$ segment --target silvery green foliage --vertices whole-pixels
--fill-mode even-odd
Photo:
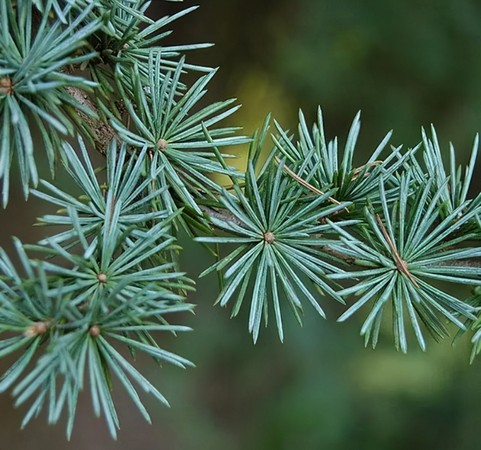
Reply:
[[[67,435],[72,432],[78,397],[83,389],[90,392],[95,415],[103,415],[114,438],[119,424],[111,389],[111,378],[117,378],[143,416],[150,419],[137,391],[145,391],[167,405],[167,400],[121,350],[150,355],[154,360],[184,367],[193,364],[159,345],[156,332],[176,333],[190,329],[176,321],[179,313],[193,310],[186,298],[194,283],[179,268],[177,234],[180,229],[212,249],[218,260],[202,273],[218,272],[222,280],[217,301],[237,315],[241,308],[249,308],[248,329],[256,342],[272,314],[281,341],[289,310],[300,324],[307,310],[328,317],[331,300],[346,305],[339,321],[362,315],[361,335],[375,347],[383,332],[382,323],[391,322],[396,349],[406,352],[409,340],[426,349],[426,332],[437,340],[449,334],[448,324],[462,332],[473,327],[473,358],[481,349],[480,287],[480,195],[469,198],[479,142],[476,137],[467,169],[456,166],[454,147],[446,167],[434,129],[414,149],[391,148],[389,132],[360,167],[354,164],[361,119],[357,114],[344,144],[326,138],[321,110],[311,128],[301,111],[296,136],[269,118],[251,140],[239,135],[239,128],[225,123],[238,108],[232,99],[205,105],[202,101],[216,70],[188,63],[188,53],[206,44],[163,46],[171,24],[194,8],[154,21],[148,17],[149,0],[9,0],[0,2],[0,175],[3,207],[8,203],[12,160],[17,159],[24,194],[49,203],[53,212],[38,219],[50,234],[35,245],[14,240],[19,266],[0,248],[0,355],[17,358],[0,379],[0,391],[12,390],[17,405],[27,404],[24,425],[44,409],[51,424],[67,413]],[[47,156],[51,174],[63,170],[72,178],[72,193],[41,177],[36,162]],[[246,173],[230,168],[225,148],[249,143]],[[100,168],[92,162],[93,151],[104,155]],[[185,72],[196,74],[196,82],[185,84]]]

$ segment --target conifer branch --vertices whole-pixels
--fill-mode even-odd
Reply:
[[[327,140],[320,107],[312,127],[300,111],[296,136],[275,121],[272,135],[270,116],[251,139],[239,135],[239,126],[224,125],[238,109],[235,100],[201,103],[216,70],[188,63],[186,53],[209,44],[164,46],[162,40],[170,31],[163,29],[195,8],[153,21],[145,12],[149,2],[124,0],[9,0],[0,2],[0,176],[3,206],[8,205],[12,158],[17,158],[23,191],[50,204],[55,212],[39,218],[39,224],[50,227],[48,236],[34,245],[13,241],[22,270],[0,248],[0,357],[11,355],[17,358],[0,379],[0,392],[11,389],[18,405],[30,402],[24,424],[46,407],[50,424],[58,421],[65,410],[68,436],[72,432],[78,397],[86,384],[96,415],[103,415],[113,437],[120,426],[111,388],[111,377],[116,377],[147,422],[151,419],[138,394],[139,387],[168,406],[166,398],[117,347],[183,368],[193,365],[188,360],[161,347],[155,332],[189,332],[185,325],[171,323],[170,317],[193,309],[186,299],[194,284],[180,268],[177,234],[182,229],[197,241],[213,247],[217,260],[200,275],[218,271],[221,281],[216,303],[231,307],[232,317],[248,307],[248,330],[257,342],[263,324],[274,321],[279,338],[283,341],[287,309],[300,324],[306,307],[325,318],[325,303],[333,300],[346,306],[338,320],[344,321],[359,313],[366,313],[360,334],[375,348],[381,335],[384,309],[390,305],[395,348],[406,353],[410,328],[419,347],[426,350],[426,331],[437,340],[449,335],[448,322],[462,332],[473,329],[473,358],[481,349],[481,194],[469,198],[480,139],[476,138],[467,168],[457,167],[453,146],[446,168],[434,127],[429,135],[423,130],[419,146],[406,150],[390,146],[390,131],[360,166],[353,166],[361,124],[357,113],[342,149],[337,138]],[[82,196],[76,197],[41,177],[35,161],[46,154],[51,171],[66,170]],[[229,166],[226,148],[249,143],[247,168],[243,173]],[[93,166],[89,144],[105,156],[105,170]],[[445,288],[444,283],[474,289],[471,296]],[[186,71],[199,75],[191,85],[184,84]],[[219,175],[230,179],[228,188],[218,183]],[[34,146],[34,132],[42,138]]]

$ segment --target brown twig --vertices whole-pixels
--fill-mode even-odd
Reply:
[[[419,288],[418,284],[408,269],[408,265],[406,261],[402,259],[398,252],[385,227],[379,215],[380,214],[376,214],[376,220],[380,227],[382,233],[388,244],[390,248],[396,264],[397,269],[402,273],[404,273],[407,277],[415,286]]]
[[[383,163],[385,161],[379,160],[377,160],[370,163],[366,164],[365,164],[355,169],[353,174],[352,179],[353,180],[357,179],[359,175],[364,169],[366,167],[371,168],[369,167],[374,167]],[[369,176],[370,173],[366,171],[365,176]]]
[[[318,195],[325,195],[325,193],[318,189],[317,188],[306,181],[294,172],[288,167],[284,164],[283,169],[283,170],[300,184],[305,187],[312,192]],[[332,197],[328,197],[328,200],[332,203],[338,205],[342,203]],[[278,165],[280,162],[279,158],[275,155],[275,160]]]

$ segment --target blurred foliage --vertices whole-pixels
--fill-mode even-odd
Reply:
[[[419,141],[419,127],[433,122],[445,138],[468,146],[480,120],[479,101],[481,97],[479,48],[481,43],[481,31],[479,24],[481,4],[468,0],[453,2],[448,0],[407,2],[368,0],[361,2],[350,0],[325,0],[321,1],[303,0],[295,15],[295,25],[289,35],[278,32],[279,45],[274,66],[284,84],[292,94],[298,96],[302,108],[318,101],[335,121],[344,119],[347,110],[362,109],[369,141],[384,131],[395,128],[394,140],[396,144],[413,145]],[[335,124],[333,132],[337,133]]]
[[[155,425],[145,426],[140,415],[132,416],[127,398],[120,397],[119,408],[124,426],[117,442],[111,442],[102,422],[91,417],[87,398],[80,406],[80,417],[69,448],[114,449],[211,450],[357,449],[362,450],[453,448],[467,450],[478,448],[478,419],[481,413],[481,363],[468,366],[468,338],[462,338],[453,352],[448,341],[438,346],[429,340],[427,353],[414,350],[407,355],[395,353],[386,338],[375,352],[364,349],[355,335],[358,328],[307,315],[303,330],[297,329],[293,319],[286,322],[287,343],[279,344],[274,327],[268,330],[255,348],[244,328],[245,320],[228,321],[228,311],[211,308],[217,292],[215,276],[198,284],[198,293],[188,300],[199,305],[194,318],[185,316],[186,324],[195,327],[195,333],[169,344],[174,350],[194,360],[198,368],[184,372],[166,367],[160,375],[174,407],[163,411],[147,398]],[[372,148],[390,128],[394,128],[394,143],[413,146],[421,140],[420,127],[435,123],[442,146],[450,139],[457,145],[460,163],[466,162],[474,133],[481,131],[481,4],[472,0],[401,2],[390,0],[301,0],[297,1],[203,0],[200,9],[177,24],[171,40],[176,43],[208,41],[217,43],[214,49],[197,52],[194,62],[221,67],[208,96],[215,99],[236,96],[244,106],[236,116],[247,132],[260,125],[265,114],[273,112],[285,128],[294,127],[298,106],[314,116],[317,103],[325,110],[327,136],[344,135],[355,112],[361,108],[363,124],[360,143]],[[2,448],[17,449],[67,448],[62,426],[50,430],[40,418],[25,433],[17,430],[23,411],[13,414],[8,397],[1,397],[2,423]],[[12,234],[35,241],[30,225],[41,212],[36,205],[20,212],[13,208],[22,203],[14,197],[8,210],[0,212],[3,238]],[[208,257],[199,244],[186,244],[185,267],[193,278],[206,266],[199,258]],[[153,2],[160,14],[180,9],[176,3]],[[339,315],[335,305],[326,312],[331,319]],[[159,373],[153,365],[151,377]]]

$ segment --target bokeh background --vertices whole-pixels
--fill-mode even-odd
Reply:
[[[117,400],[122,426],[118,441],[111,441],[103,421],[93,417],[88,390],[82,397],[72,441],[65,440],[63,424],[48,427],[43,416],[20,432],[19,425],[24,411],[14,409],[9,395],[0,396],[1,449],[180,450],[313,450],[322,449],[345,450],[448,449],[471,450],[480,448],[479,425],[481,418],[481,364],[476,362],[469,366],[469,336],[464,336],[453,348],[451,340],[438,344],[430,340],[426,354],[416,349],[413,339],[408,355],[399,354],[393,349],[388,326],[376,351],[364,348],[359,333],[362,314],[345,324],[337,324],[338,306],[326,307],[330,321],[325,321],[306,308],[304,328],[299,328],[292,317],[287,320],[286,343],[279,343],[274,327],[264,330],[256,347],[247,332],[246,313],[231,321],[227,310],[212,306],[217,292],[214,278],[199,281],[197,293],[188,299],[197,304],[196,315],[181,318],[196,331],[175,338],[160,336],[166,347],[193,360],[198,367],[186,371],[167,366],[160,370],[146,359],[138,362],[171,402],[172,409],[164,409],[147,397],[154,425],[147,425],[119,389]],[[227,0],[203,0],[174,3],[153,0],[152,17],[172,13],[197,3],[202,7],[177,23],[169,43],[216,42],[216,47],[190,55],[190,61],[220,67],[205,101],[236,97],[243,107],[233,120],[251,133],[271,111],[284,127],[295,131],[299,106],[312,121],[318,104],[323,108],[328,137],[339,136],[342,144],[355,113],[361,108],[363,125],[359,145],[360,151],[370,151],[391,128],[395,130],[392,144],[412,147],[420,141],[420,128],[435,124],[443,148],[453,140],[461,162],[466,163],[475,133],[481,130],[481,4],[473,0],[420,0],[412,3],[395,0]],[[45,211],[45,206],[32,200],[25,205],[18,186],[6,211],[0,212],[1,246],[11,249],[11,234],[33,243],[43,231],[30,225]],[[212,261],[200,247],[185,240],[184,269],[194,278]]]

